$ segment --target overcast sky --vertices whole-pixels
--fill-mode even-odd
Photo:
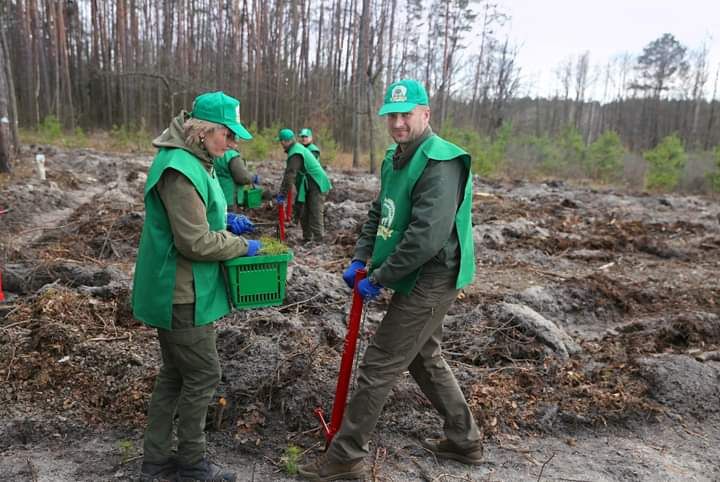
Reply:
[[[555,72],[561,62],[571,56],[576,57],[586,51],[590,51],[590,66],[604,65],[614,57],[626,52],[636,58],[647,44],[668,32],[689,49],[698,49],[705,42],[710,49],[711,73],[707,91],[711,90],[717,68],[720,63],[720,0],[498,0],[499,9],[512,17],[507,27],[510,37],[519,47],[519,63],[522,69],[523,87],[521,94],[548,95],[553,93],[557,85]]]

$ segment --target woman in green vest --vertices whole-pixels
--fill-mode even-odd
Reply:
[[[248,169],[246,162],[242,158],[240,153],[234,149],[230,149],[222,156],[215,158],[213,162],[217,176],[228,206],[228,211],[236,211],[238,206],[243,203],[245,192],[245,186],[259,184],[259,178],[257,174],[253,175]]]
[[[236,138],[248,139],[252,137],[239,121],[239,101],[221,92],[201,94],[195,99],[191,114],[183,111],[152,144],[159,149],[149,170],[144,195],[146,215],[139,246],[133,283],[132,302],[134,317],[157,329],[162,357],[162,363],[148,409],[148,421],[144,439],[141,480],[207,480],[236,481],[236,475],[207,460],[204,429],[206,415],[221,374],[213,322],[229,313],[230,307],[220,261],[256,254],[261,247],[259,241],[243,239],[226,230],[226,202],[213,167],[213,159],[224,155],[229,148],[235,147]],[[174,416],[178,417],[176,457],[171,454]]]
[[[292,129],[280,129],[277,139],[287,154],[286,168],[279,193],[280,197],[284,200],[294,184],[297,192],[295,203],[303,205],[300,216],[300,220],[303,233],[303,240],[307,242],[311,241],[322,242],[324,233],[324,199],[326,194],[332,187],[330,180],[317,159],[309,150],[295,140],[295,136]]]
[[[404,371],[409,371],[429,400],[444,419],[445,439],[424,442],[424,446],[436,455],[469,464],[479,464],[482,460],[482,436],[456,380],[441,353],[442,321],[461,288],[472,281],[475,267],[471,221],[472,183],[469,154],[434,134],[429,126],[430,112],[428,97],[423,85],[414,80],[401,80],[390,85],[379,113],[387,117],[388,132],[396,143],[388,149],[381,168],[381,185],[378,197],[371,205],[368,221],[363,225],[350,267],[343,274],[344,281],[352,288],[357,269],[368,267],[369,276],[359,282],[356,288],[364,299],[373,299],[385,286],[394,290],[387,313],[369,342],[357,375],[357,386],[347,406],[341,426],[324,455],[299,469],[301,475],[312,480],[358,479],[364,476],[363,460],[368,454],[368,441],[392,388]]]
[[[301,144],[311,152],[315,156],[318,161],[320,161],[320,150],[318,146],[313,142],[313,134],[311,128],[303,128],[299,131],[298,135]]]

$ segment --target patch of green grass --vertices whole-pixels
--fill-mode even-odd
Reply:
[[[291,444],[286,448],[282,457],[281,458],[281,466],[284,471],[289,475],[298,475],[298,470],[300,458],[302,454],[302,450],[301,448]]]
[[[117,446],[120,452],[122,463],[125,463],[136,456],[136,450],[134,444],[131,440],[126,439],[122,439],[117,442]]]
[[[146,152],[151,153],[155,150],[152,145],[152,136],[142,129],[115,126],[112,131],[94,131],[89,133],[78,127],[72,132],[65,132],[61,129],[58,130],[57,125],[54,121],[43,122],[36,130],[24,128],[19,130],[20,140],[22,144],[51,145],[64,148],[91,148],[103,151],[128,152]]]

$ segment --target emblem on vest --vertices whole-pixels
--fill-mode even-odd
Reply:
[[[392,235],[393,231],[391,228],[394,219],[395,211],[395,202],[390,198],[384,198],[382,205],[382,216],[377,231],[377,235],[385,240],[389,239]]]
[[[391,93],[391,98],[392,102],[406,102],[407,98],[407,90],[405,86],[399,85],[394,87]]]

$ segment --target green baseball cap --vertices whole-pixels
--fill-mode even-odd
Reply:
[[[412,79],[404,79],[393,83],[387,89],[384,99],[384,104],[377,113],[382,116],[391,113],[406,113],[411,111],[418,105],[429,106],[428,96],[425,87],[419,82]]]
[[[288,128],[284,128],[279,131],[278,136],[274,139],[277,141],[286,141],[294,139],[295,136],[293,131]]]
[[[301,137],[310,137],[312,136],[312,132],[310,128],[303,128],[299,131],[298,136]]]
[[[249,140],[253,137],[240,122],[240,102],[236,99],[221,92],[220,91],[201,94],[194,100],[191,115],[191,117],[223,125],[229,129],[238,137],[245,140]]]

